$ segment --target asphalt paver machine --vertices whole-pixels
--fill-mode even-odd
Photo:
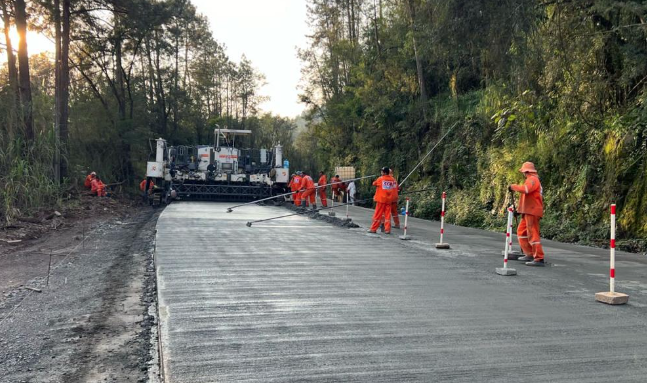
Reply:
[[[289,162],[283,159],[282,147],[279,143],[271,149],[240,149],[236,147],[236,137],[252,134],[251,130],[222,129],[218,127],[214,131],[214,141],[212,145],[184,146],[168,146],[166,140],[160,138],[156,140],[156,159],[147,163],[147,191],[149,187],[149,182],[154,182],[155,187],[149,195],[152,203],[167,203],[175,199],[190,200],[234,201],[249,201],[286,193],[289,180]]]

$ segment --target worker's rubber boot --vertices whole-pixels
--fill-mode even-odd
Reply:
[[[534,258],[530,256],[524,255],[526,256],[521,257],[516,260],[520,261],[525,262],[530,262],[534,261]]]
[[[385,230],[385,228],[384,224],[381,224],[380,227],[380,232],[382,232],[382,234]]]
[[[316,211],[317,210],[317,206],[318,205],[314,204],[312,206],[312,211]]]

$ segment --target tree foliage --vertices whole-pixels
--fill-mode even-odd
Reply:
[[[604,242],[608,235],[608,204],[619,204],[619,233],[626,238],[647,238],[647,116],[645,112],[647,69],[647,5],[640,1],[434,0],[309,0],[309,20],[313,30],[308,47],[299,53],[304,64],[302,100],[309,105],[309,129],[301,141],[315,141],[318,166],[354,165],[365,174],[372,174],[381,166],[390,165],[402,179],[449,127],[458,121],[458,126],[410,179],[408,189],[427,187],[450,191],[451,208],[448,217],[458,223],[486,227],[503,227],[502,208],[507,204],[507,184],[522,181],[517,170],[524,160],[536,163],[544,186],[547,215],[543,222],[545,236],[561,239]],[[414,211],[423,216],[435,216],[437,195],[417,196]]]
[[[5,26],[22,25],[21,12],[25,4],[24,27],[44,32],[57,42],[55,54],[28,57],[20,45],[17,60],[12,49],[6,51],[9,64],[0,73],[0,112],[2,116],[0,147],[0,217],[7,221],[12,217],[60,200],[67,186],[94,170],[108,183],[124,181],[131,185],[144,175],[146,162],[151,154],[149,140],[162,136],[172,144],[204,144],[212,142],[214,126],[251,129],[256,134],[248,144],[272,145],[281,142],[289,154],[291,150],[293,121],[260,112],[259,107],[264,98],[259,91],[264,83],[264,77],[245,56],[238,63],[228,57],[225,47],[214,38],[206,18],[198,13],[189,0],[42,0],[34,1],[2,0],[0,6]],[[32,111],[33,129],[29,129],[26,111]],[[60,187],[57,179],[58,165],[64,180]],[[31,198],[16,190],[30,190]],[[6,28],[5,43],[12,44]],[[26,85],[30,91],[31,102],[27,98]]]

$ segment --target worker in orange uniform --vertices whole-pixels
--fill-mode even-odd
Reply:
[[[145,191],[146,187],[146,185],[147,179],[144,179],[140,184],[140,189],[143,193]],[[151,178],[149,186],[149,191],[154,189],[155,185],[153,180]]]
[[[393,198],[390,206],[391,210],[391,214],[394,223],[393,228],[400,229],[400,224],[398,212],[399,188],[396,180],[395,188],[393,190]],[[381,221],[380,229],[384,233],[385,225],[385,218],[383,217]],[[393,177],[393,170],[391,169],[389,174]]]
[[[324,172],[320,170],[320,176],[318,182],[319,198],[320,196],[321,203],[323,207],[327,207],[327,199],[326,192],[327,178]]]
[[[335,176],[331,178],[331,181],[332,199],[338,201],[337,197],[339,192],[339,188],[342,182],[339,176],[340,175],[335,175]]]
[[[294,179],[296,176],[296,174],[294,172],[292,175],[291,173],[289,184],[288,182],[288,187],[292,193],[290,196],[294,204],[295,198],[295,194],[294,183]]]
[[[522,218],[517,229],[517,233],[520,246],[525,256],[518,259],[520,261],[525,261],[527,266],[544,266],[544,254],[540,239],[540,220],[543,216],[543,190],[535,167],[532,162],[524,162],[520,170],[525,176],[525,181],[523,185],[519,185],[513,184],[509,186],[509,191],[515,191],[520,193],[520,199],[517,211],[521,214]]]
[[[308,207],[308,200],[311,206],[314,211],[316,208],[316,196],[315,194],[316,190],[313,179],[305,172],[302,172],[303,176],[301,180],[300,190],[302,191],[301,197],[302,199],[301,207]]]
[[[393,198],[393,191],[396,187],[397,182],[390,174],[390,170],[387,166],[381,169],[381,176],[372,183],[376,187],[376,191],[374,197],[376,204],[372,225],[368,232],[375,233],[379,226],[384,217],[385,230],[385,234],[390,234],[391,226],[391,205]]]
[[[92,180],[96,177],[96,171],[95,173],[94,171],[87,175],[84,183],[84,187],[88,189],[91,189],[91,184]]]
[[[291,191],[294,193],[292,195],[294,199],[294,205],[298,207],[301,205],[301,196],[300,187],[302,180],[302,173],[301,171],[297,171],[295,175],[290,184]]]
[[[107,196],[107,194],[106,189],[105,191],[106,186],[101,180],[98,176],[95,175],[95,178],[92,180],[91,185],[91,194],[96,195],[99,197],[103,197]]]

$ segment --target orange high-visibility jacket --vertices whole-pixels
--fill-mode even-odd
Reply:
[[[301,177],[297,175],[295,175],[290,182],[289,186],[290,186],[292,192],[297,191],[300,189]]]
[[[399,199],[399,186],[396,181],[394,186],[392,200],[391,202],[393,203],[397,203]]]
[[[539,217],[543,217],[543,195],[542,197],[543,190],[538,176],[533,175],[525,179],[524,185],[511,185],[513,190],[521,193],[519,204],[517,211],[522,214],[527,214]]]
[[[322,186],[327,184],[327,179],[326,175],[322,175],[319,179],[318,182],[318,186]],[[325,188],[323,188],[318,189],[321,190]]]
[[[86,188],[90,189],[92,181],[95,178],[91,175],[93,174],[88,174],[86,178],[84,184],[85,188]]]
[[[106,186],[102,181],[98,180],[96,178],[92,180],[91,185],[91,192],[92,194],[96,194],[100,196],[104,195],[105,191],[105,186]]]
[[[391,175],[385,175],[380,177],[373,182],[373,185],[376,186],[376,191],[374,197],[374,201],[380,203],[386,203],[390,204],[393,199],[393,191],[397,186],[397,182]]]
[[[146,180],[144,179],[140,184],[140,190],[143,192],[145,190]],[[155,184],[154,184],[153,180],[151,180],[149,186],[149,190],[152,190],[154,188]]]
[[[302,177],[300,190],[310,189],[314,189],[315,187],[313,179],[310,176],[306,175]]]
[[[341,179],[338,177],[332,177],[331,179],[331,183],[332,183],[331,187],[334,193],[340,186],[341,184]]]

